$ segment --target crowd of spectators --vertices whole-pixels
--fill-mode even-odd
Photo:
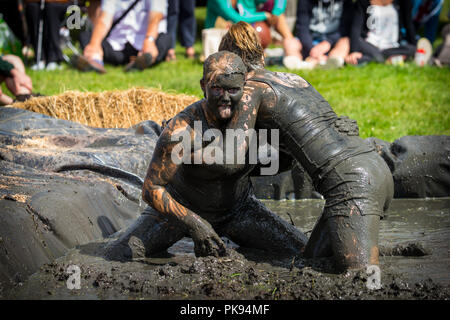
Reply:
[[[52,0],[5,0],[0,12],[8,25],[25,47],[33,48],[34,54],[31,70],[59,70],[64,60],[72,67],[82,71],[95,71],[106,74],[104,63],[123,66],[125,72],[150,68],[158,63],[176,60],[175,47],[177,39],[185,51],[185,57],[192,59],[203,59],[218,48],[220,38],[231,24],[242,21],[252,24],[259,33],[266,46],[271,43],[282,48],[280,62],[289,69],[338,68],[346,64],[361,65],[370,62],[401,64],[407,60],[414,60],[416,64],[448,64],[450,48],[450,27],[443,30],[443,44],[433,53],[432,44],[436,38],[440,13],[443,5],[443,0],[250,0],[206,0],[206,17],[202,32],[203,52],[195,52],[194,45],[197,35],[197,23],[194,13],[197,2],[193,0],[92,0],[86,1]],[[26,76],[22,61],[16,57],[2,54],[0,60],[1,76],[15,96],[32,94],[31,80]],[[70,46],[73,52],[70,58],[63,53],[62,44],[67,32],[68,8],[74,5],[81,9],[83,26],[72,35],[72,42],[78,41],[79,45]],[[295,12],[289,18],[286,12],[287,3],[296,2]],[[8,97],[2,94],[1,103],[9,103]],[[418,31],[423,29],[424,37],[419,39]]]

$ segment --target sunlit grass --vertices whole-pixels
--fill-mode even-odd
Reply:
[[[338,115],[346,115],[358,121],[361,136],[365,138],[371,136],[390,141],[405,135],[417,135],[450,134],[450,70],[431,67],[419,68],[412,64],[399,67],[372,64],[364,67],[348,67],[338,70],[319,70],[296,72],[309,81],[328,101]],[[203,95],[199,83],[202,76],[202,63],[185,59],[183,48],[177,47],[177,61],[161,64],[143,72],[124,73],[120,67],[107,66],[108,73],[104,75],[93,73],[81,73],[66,66],[65,70],[48,72],[27,70],[33,79],[35,91],[48,95],[58,94],[68,90],[99,92],[107,90],[125,90],[133,87],[158,88],[170,93],[182,93],[196,96],[200,99]],[[287,69],[280,67],[269,67],[275,71],[287,71]],[[200,51],[199,43],[196,50]]]

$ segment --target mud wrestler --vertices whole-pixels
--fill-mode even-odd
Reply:
[[[248,116],[250,124],[256,118],[256,128],[280,129],[280,147],[301,165],[311,177],[316,188],[326,199],[324,212],[315,225],[304,252],[306,257],[315,257],[332,256],[338,269],[358,268],[371,264],[378,264],[378,241],[379,221],[393,197],[393,181],[389,168],[379,155],[358,136],[339,129],[338,118],[327,101],[306,81],[297,75],[264,70],[264,53],[253,28],[243,21],[233,25],[223,38],[219,48],[236,53],[242,58],[248,69],[247,79],[241,104],[237,109],[237,113],[252,109]]]
[[[256,166],[246,161],[242,164],[237,163],[217,164],[178,162],[174,150],[178,142],[172,139],[173,135],[188,133],[194,142],[199,132],[193,130],[196,121],[201,121],[203,131],[213,128],[222,131],[226,128],[243,129],[254,127],[256,118],[249,115],[250,110],[237,113],[237,108],[243,94],[246,72],[246,67],[239,56],[229,52],[222,51],[212,55],[205,61],[201,83],[205,98],[189,106],[173,118],[164,129],[158,140],[148,169],[143,188],[143,199],[150,205],[141,216],[115,241],[107,247],[107,258],[124,259],[146,256],[163,251],[185,236],[193,238],[196,256],[221,256],[226,254],[226,248],[220,236],[225,236],[241,246],[259,249],[278,254],[295,255],[301,253],[308,239],[296,228],[268,210],[252,193],[249,174]],[[192,153],[179,155],[184,159],[195,156],[196,149],[193,148]]]

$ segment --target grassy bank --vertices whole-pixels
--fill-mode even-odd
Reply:
[[[312,84],[330,103],[338,115],[346,115],[357,120],[362,137],[374,136],[391,142],[401,136],[410,135],[450,134],[450,70],[431,67],[419,68],[411,64],[399,67],[372,64],[364,67],[346,67],[340,70],[326,71],[318,70],[297,72]],[[145,72],[124,73],[120,67],[107,66],[108,74],[100,75],[93,73],[81,73],[69,68],[60,71],[46,72],[28,71],[33,80],[35,91],[48,95],[58,94],[68,90],[90,91],[95,92],[118,89],[123,90],[133,87],[160,88],[166,92],[181,93],[202,97],[199,81],[202,75],[202,64],[184,59],[182,48],[177,48],[178,61],[163,63]],[[283,67],[270,67],[275,71],[288,71]]]
[[[412,64],[407,64],[403,67],[396,67],[372,64],[364,67],[346,67],[340,70],[326,71],[317,70],[301,72],[297,72],[313,85],[329,102],[338,115],[346,115],[358,121],[362,138],[372,136],[391,141],[405,135],[417,135],[450,134],[450,68],[440,69],[433,67],[418,68]],[[157,88],[169,93],[182,93],[202,97],[199,81],[202,75],[202,63],[186,60],[183,48],[177,45],[177,62],[164,63],[143,72],[125,74],[120,67],[107,66],[108,74],[100,75],[93,73],[81,73],[66,66],[65,70],[49,72],[27,70],[34,83],[34,91],[47,95],[59,94],[68,90],[76,90],[88,92],[98,92],[117,89],[124,90],[134,87]],[[205,7],[198,7],[196,13],[198,34],[195,46],[197,52],[201,52],[201,33],[206,15]],[[445,1],[441,16],[441,24],[447,23],[446,13],[450,5]],[[279,67],[270,67],[271,70],[287,72],[287,69]],[[435,45],[443,41],[438,36]],[[2,88],[7,92],[3,83]]]

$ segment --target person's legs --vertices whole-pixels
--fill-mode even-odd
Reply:
[[[343,37],[338,40],[334,46],[328,54],[328,57],[331,58],[333,57],[345,59],[345,57],[349,54],[350,50],[350,41],[349,37]]]
[[[167,27],[167,33],[172,36],[172,40],[170,44],[170,47],[168,51],[167,58],[168,61],[176,59],[175,50],[176,41],[177,35],[178,23],[180,7],[180,0],[168,0]]]
[[[302,51],[302,46],[300,40],[294,37],[288,25],[284,14],[281,14],[278,18],[276,22],[275,28],[278,33],[282,36],[283,40],[283,47],[285,52],[285,56],[295,56],[301,59],[303,58],[301,53]]]
[[[130,260],[134,258],[141,258],[164,251],[176,242],[184,237],[185,233],[178,227],[171,223],[169,219],[150,207],[147,207],[141,216],[124,231],[115,241],[111,242],[106,245],[104,254],[107,259],[114,260]]]
[[[416,47],[414,45],[406,44],[407,45],[403,45],[396,48],[392,48],[386,49],[382,51],[382,55],[383,55],[385,60],[386,60],[394,56],[398,56],[399,55],[404,56],[405,60],[409,59],[414,57],[416,51]]]
[[[243,247],[254,248],[282,255],[296,255],[300,254],[304,248],[308,238],[298,229],[272,212],[251,194],[242,205],[235,209],[236,213],[230,222],[219,228],[219,232],[228,237],[237,244]]]
[[[361,49],[363,56],[363,60],[371,61],[375,61],[381,63],[385,62],[384,61],[384,57],[380,49],[379,49],[370,43],[366,41],[361,39],[360,46],[361,44]]]
[[[59,63],[63,61],[62,52],[60,46],[60,28],[68,5],[61,3],[46,3],[44,13],[44,27],[46,31],[45,41],[43,41],[46,60],[47,64],[54,62]]]
[[[88,18],[89,18],[93,25],[95,25],[97,21],[97,19],[100,15],[101,11],[101,1],[99,0],[91,0],[90,2],[89,0],[89,5],[87,9]]]
[[[357,269],[371,265],[377,265],[379,253],[378,244],[379,225],[380,215],[361,215],[356,205],[352,212],[352,216],[332,216],[326,219],[321,217],[313,230],[309,241],[305,250],[305,256],[313,258],[333,256],[336,268],[341,271],[352,269]]]
[[[166,33],[160,33],[155,41],[155,44],[158,50],[158,54],[157,57],[152,57],[151,53],[145,53],[138,55],[135,59],[131,61],[125,66],[124,71],[127,72],[134,70],[143,70],[147,68],[151,67],[161,62],[166,59],[169,50],[171,45],[172,38],[170,34]]]
[[[375,152],[354,156],[337,165],[326,177],[319,187],[320,193],[324,195],[327,200],[323,214],[313,230],[305,250],[305,256],[313,258],[324,256],[329,256],[331,251],[337,269],[342,270],[359,268],[378,263],[378,243],[379,221],[384,212],[388,207],[393,195],[393,180],[389,169],[384,161]]]
[[[83,51],[85,47],[89,44],[92,33],[92,30],[86,30],[88,29],[81,31],[79,35],[79,39],[81,50]]]
[[[186,48],[186,55],[191,58],[193,58],[195,53],[193,46],[195,41],[196,31],[196,21],[194,12],[195,8],[195,0],[184,0],[180,2],[179,24],[180,34],[180,41],[182,46]]]
[[[158,55],[153,65],[157,64],[164,60],[171,46],[172,38],[171,34],[165,33],[160,33],[157,38],[155,42],[156,46],[158,49]]]
[[[350,39],[347,37],[342,37],[335,41],[335,42],[331,49],[328,53],[325,63],[320,66],[321,68],[326,69],[334,69],[338,68],[343,67],[345,62],[345,58],[349,55],[350,51]]]
[[[35,60],[36,58],[37,48],[38,42],[39,18],[40,14],[39,3],[35,3],[31,2],[26,4],[25,12],[26,14],[27,23],[29,30],[29,32],[30,42],[33,47],[35,51]]]
[[[122,65],[128,62],[129,59],[124,51],[125,49],[121,51],[115,51],[106,39],[102,41],[103,59],[104,63],[109,63],[115,65]]]
[[[441,10],[438,10],[433,16],[429,18],[429,19],[425,24],[425,37],[429,40],[432,45],[436,38],[436,35],[439,23],[439,18]]]
[[[358,64],[373,61],[380,63],[384,63],[385,59],[381,51],[376,47],[370,43],[361,38],[359,40],[359,47],[361,48],[362,58],[358,59]]]

